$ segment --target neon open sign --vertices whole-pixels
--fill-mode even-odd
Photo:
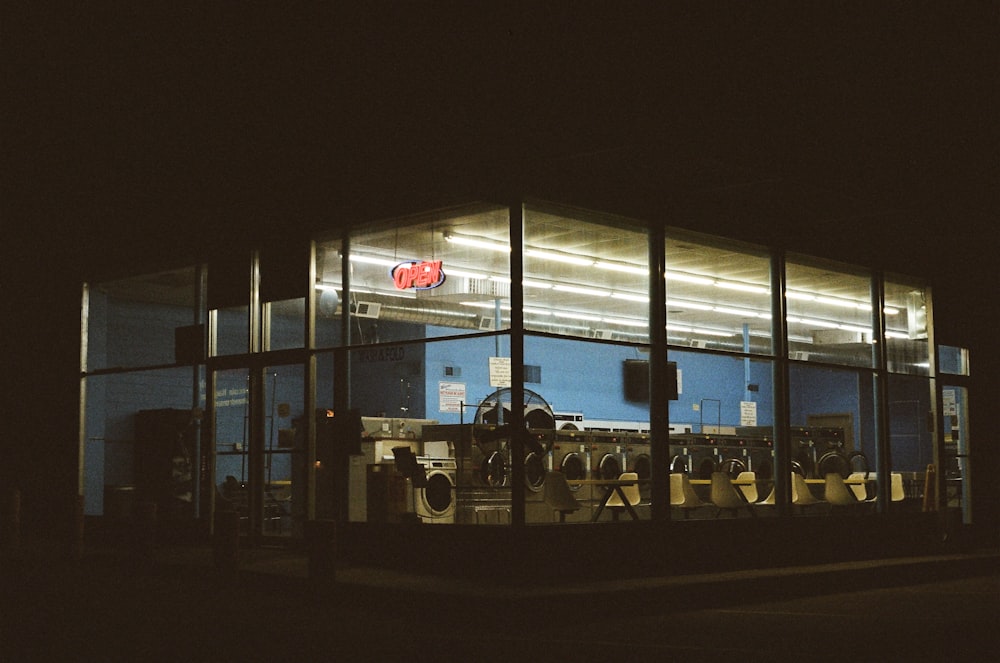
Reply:
[[[435,288],[444,283],[446,276],[442,268],[442,261],[407,261],[397,264],[389,272],[397,289],[403,290],[412,289],[422,290]]]

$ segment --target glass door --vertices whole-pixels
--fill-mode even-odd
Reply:
[[[962,386],[946,385],[942,387],[943,424],[944,428],[944,456],[943,461],[945,500],[946,509],[961,511],[961,523],[966,524],[972,523],[971,500],[970,469],[968,417],[968,390]]]
[[[304,380],[304,367],[300,364],[264,365],[262,360],[253,362],[255,366],[217,369],[212,372],[214,388],[213,419],[215,446],[214,481],[218,489],[216,510],[234,510],[238,514],[241,534],[255,538],[300,536],[306,512]]]

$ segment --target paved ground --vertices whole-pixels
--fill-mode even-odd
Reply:
[[[23,548],[0,556],[0,662],[31,661],[701,661],[992,661],[1000,644],[1000,555],[992,552],[673,578],[656,578],[529,589],[360,569],[340,570],[335,585],[308,578],[304,557],[286,552],[261,550],[242,552],[240,574],[222,576],[211,566],[211,551],[199,548],[160,549],[144,561],[105,550],[86,550],[74,560],[46,549]]]

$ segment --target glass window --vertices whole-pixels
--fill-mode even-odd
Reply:
[[[938,347],[938,372],[944,374],[967,376],[969,375],[969,351],[963,348],[942,345]]]
[[[768,354],[772,353],[770,261],[766,252],[719,240],[669,234],[666,241],[667,334],[670,345]]]
[[[933,426],[929,424],[932,412],[930,380],[921,377],[901,375],[890,375],[888,382],[889,420],[889,438],[891,465],[890,490],[894,509],[919,510],[921,506],[927,466],[935,462]]]
[[[351,237],[349,283],[352,344],[377,344],[496,330],[509,327],[510,293],[510,249],[508,208],[477,207],[433,215],[399,219]]]
[[[912,280],[889,276],[885,282],[885,296],[886,346],[888,369],[892,372],[929,376],[930,370],[930,346],[928,340],[928,301],[930,294],[927,288]]]
[[[870,373],[866,372],[792,363],[789,372],[790,456],[794,482],[792,486],[793,508],[796,514],[815,515],[828,513],[836,507],[834,501],[827,499],[826,476],[832,473],[847,481],[845,488],[855,494],[845,502],[855,507],[858,501],[875,498],[876,440],[874,384]],[[856,509],[850,513],[872,513],[874,509],[866,511]]]
[[[636,343],[649,343],[649,296],[648,235],[634,225],[616,218],[529,204],[524,212],[524,307],[525,329],[579,337],[608,339]]]
[[[344,295],[342,272],[342,242],[338,239],[318,241],[316,247],[316,269],[315,276],[316,302],[315,347],[319,348],[340,346],[342,343],[341,317],[344,310],[342,299]]]
[[[204,408],[205,384],[201,373],[188,366],[87,377],[83,471],[86,515],[108,515],[112,521],[126,521],[136,500],[154,501],[158,504],[159,516],[166,523],[193,519],[207,507],[212,481],[207,471],[211,453],[203,439],[198,408]]]
[[[858,269],[842,265],[790,257],[786,262],[788,343],[789,355],[791,359],[867,367],[874,366],[874,360],[871,275]]]
[[[694,350],[685,351],[671,350],[669,357],[677,365],[677,400],[670,402],[670,463],[673,516],[679,518],[714,518],[720,510],[714,507],[711,482],[713,473],[724,472],[730,481],[736,497],[750,503],[759,503],[769,498],[774,480],[773,361],[734,357]],[[683,499],[684,493],[680,481],[688,481],[704,508]],[[774,516],[773,502],[754,508],[756,515]],[[749,518],[749,510],[737,509],[733,515]]]
[[[94,284],[89,289],[89,306],[87,324],[87,370],[92,371],[107,368],[127,368],[168,365],[178,363],[196,363],[203,361],[204,331],[197,323],[197,302],[202,292],[196,267],[178,269]]]

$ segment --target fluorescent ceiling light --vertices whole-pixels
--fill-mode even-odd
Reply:
[[[534,249],[526,249],[524,255],[557,262],[581,266],[592,266],[595,262],[593,259],[577,255],[558,253]]]
[[[835,323],[823,320],[811,319],[800,319],[799,322],[803,324],[816,327],[831,328],[837,328],[839,323]]]
[[[716,306],[711,310],[721,313],[734,315],[744,317],[756,318],[758,313],[745,309],[740,309],[722,306]]]
[[[731,281],[716,281],[714,285],[721,288],[761,294],[765,294],[769,293],[768,288],[762,286]]]
[[[842,330],[860,333],[869,334],[873,331],[869,328],[863,327],[855,325],[845,324],[841,324],[837,327]]]
[[[736,335],[736,332],[730,332],[726,331],[709,329],[701,328],[692,328],[691,332],[702,335],[706,335],[722,337],[727,337]]]
[[[909,339],[909,335],[906,333],[887,331],[885,335],[887,338],[898,339]]]
[[[384,266],[393,266],[403,261],[389,259],[352,253],[350,256],[350,261],[358,263],[379,265]]]
[[[603,323],[634,327],[647,327],[648,323],[647,321],[635,319],[617,318],[603,318]]]
[[[649,272],[648,268],[628,264],[603,261],[598,260],[595,264],[596,267],[607,270],[620,272],[646,276]]]
[[[456,235],[451,233],[444,233],[445,240],[451,243],[494,251],[508,253],[512,250],[509,244]]]
[[[552,316],[552,311],[548,310],[529,307],[524,307],[523,311],[525,314],[529,314],[543,316]]]
[[[793,291],[786,291],[785,295],[787,299],[791,299],[809,301],[815,300],[816,296],[812,294],[808,293]]]
[[[568,292],[578,294],[595,296],[600,297],[607,297],[611,295],[611,291],[593,288],[589,288],[566,285],[554,285],[554,289],[558,291]]]
[[[614,291],[611,296],[615,299],[644,303],[648,303],[649,299],[648,296]]]
[[[332,284],[320,283],[315,284],[315,289],[325,291],[335,291],[339,290],[342,286]]]
[[[667,305],[672,307],[692,309],[696,310],[709,311],[713,310],[713,306],[694,302],[681,300],[667,299]]]
[[[495,310],[497,305],[493,302],[475,301],[467,301],[463,302],[460,302],[460,305],[476,308]],[[508,304],[501,305],[501,310],[510,311],[512,307]]]
[[[489,276],[489,280],[500,283],[508,284],[511,283],[511,279],[506,276]]]
[[[848,308],[862,308],[866,306],[870,309],[870,305],[858,302],[854,300],[849,300],[821,295],[815,298],[815,301],[826,304]]]
[[[553,284],[545,282],[540,281],[528,280],[522,280],[522,286],[526,288],[545,289],[551,289],[553,286]]]
[[[457,277],[475,279],[485,279],[489,278],[494,281],[495,277],[489,277],[484,274],[452,269],[445,267],[443,270],[448,277]]]
[[[667,280],[671,280],[684,282],[703,285],[711,285],[715,283],[715,280],[711,278],[689,274],[682,272],[667,270],[666,275]]]

